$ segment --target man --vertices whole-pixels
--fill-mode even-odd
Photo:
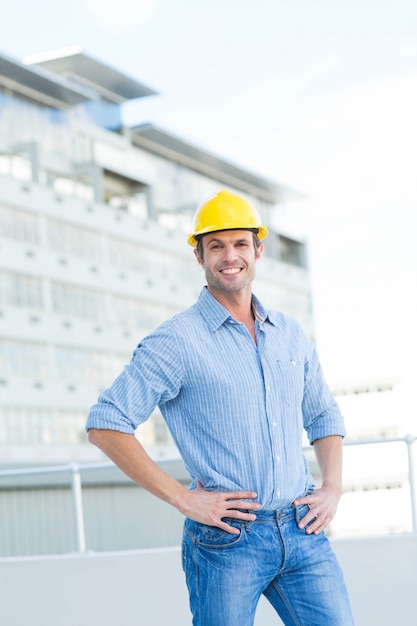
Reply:
[[[128,476],[158,497],[174,505],[185,517],[182,553],[194,626],[252,626],[259,597],[264,594],[287,626],[352,626],[353,621],[341,570],[323,532],[335,514],[341,494],[341,445],[345,432],[341,414],[323,378],[316,351],[298,324],[286,315],[265,310],[252,291],[255,268],[263,252],[262,241],[268,233],[254,207],[243,198],[223,190],[200,207],[195,216],[193,231],[188,240],[208,282],[195,305],[163,324],[139,343],[130,363],[91,410],[87,425],[90,441],[102,449]],[[152,461],[133,434],[138,425],[147,419],[158,404],[194,483],[187,490]],[[322,476],[322,486],[316,490],[301,450],[303,426],[314,446]]]

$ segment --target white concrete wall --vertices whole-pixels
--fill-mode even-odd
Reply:
[[[2,626],[10,626],[102,626],[186,626],[191,624],[183,573],[181,569],[179,548],[171,548],[112,553],[12,559],[0,559],[0,613]],[[334,540],[333,545],[342,565],[350,593],[357,626],[391,626],[398,624],[417,624],[417,612],[415,604],[415,594],[417,575],[417,534],[405,534],[392,536],[343,540]],[[281,623],[265,600],[261,600],[255,626],[277,626]]]

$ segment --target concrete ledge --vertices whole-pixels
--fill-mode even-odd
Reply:
[[[45,557],[0,558],[0,600],[2,623],[8,626],[90,626],[94,624],[109,626],[120,624],[127,626],[186,626],[191,624],[187,593],[180,561],[180,547],[112,553],[93,553]],[[357,626],[386,626],[415,623],[417,614],[414,599],[417,576],[417,534],[406,534],[371,538],[333,540],[333,546],[341,563],[350,593]],[[280,622],[266,600],[261,600],[255,626],[277,626]]]

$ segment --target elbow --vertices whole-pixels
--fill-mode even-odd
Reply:
[[[88,441],[100,449],[107,454],[107,452],[112,446],[120,444],[121,438],[125,438],[128,434],[117,431],[110,429],[106,429],[90,428],[87,433]],[[129,436],[134,437],[134,434]]]
[[[98,447],[100,447],[100,443],[103,439],[102,435],[103,431],[99,429],[93,428],[91,428],[88,432],[87,436],[90,443]]]

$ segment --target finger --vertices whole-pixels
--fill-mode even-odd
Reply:
[[[225,516],[229,518],[242,520],[245,521],[252,521],[256,520],[256,514],[250,512],[232,509],[230,511],[230,509],[226,511],[226,515]]]
[[[249,499],[253,499],[257,498],[257,493],[252,491],[242,492],[238,491],[240,492],[225,492],[224,495],[226,500],[238,500]]]
[[[317,515],[316,517],[310,525],[306,528],[306,532],[309,534],[313,533],[317,535],[323,531],[324,531],[328,524],[330,520],[326,520],[328,519],[323,515]]]
[[[240,534],[240,530],[237,528],[222,521],[219,521],[219,522],[216,526],[221,529],[231,534],[235,534],[236,535]]]
[[[306,514],[308,515],[304,516],[298,524],[299,529],[303,529],[307,527],[311,528],[311,524],[315,521],[316,517],[314,515]]]
[[[316,498],[318,492],[316,491],[309,492],[305,495],[301,497],[296,498],[293,503],[296,506],[307,505],[309,506],[313,504]]]
[[[311,503],[311,498],[310,496],[306,496],[304,497],[295,499],[293,503],[295,506],[310,505]]]
[[[304,528],[316,518],[316,514],[312,509],[311,505],[306,503],[304,504],[307,504],[309,510],[307,514],[302,517],[298,524],[298,528],[302,529]]]
[[[233,502],[229,502],[225,503],[225,510],[230,512],[235,511],[254,511],[258,510],[263,506],[259,503],[255,502],[242,501],[244,502],[235,501]]]
[[[309,534],[313,534],[318,535],[325,529],[326,525],[318,520],[313,522],[306,528],[306,533]]]
[[[313,532],[318,525],[319,513],[318,509],[312,506],[308,505],[309,509],[308,513],[301,519],[298,525],[300,529],[306,528],[308,525],[309,532]]]

